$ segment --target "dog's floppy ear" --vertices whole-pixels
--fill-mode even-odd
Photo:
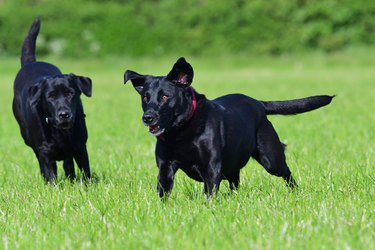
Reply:
[[[87,97],[91,97],[92,95],[92,82],[90,78],[82,76],[77,76],[72,73],[68,75],[75,80],[74,81],[77,85],[77,86],[81,92],[85,94]]]
[[[146,77],[143,75],[142,75],[130,70],[127,70],[124,75],[124,83],[125,85],[128,80],[132,80],[131,81],[134,87],[138,93],[141,93],[142,90],[145,82]]]
[[[194,74],[192,66],[184,59],[186,58],[180,57],[174,65],[172,69],[167,76],[166,79],[175,83],[180,86],[186,87],[191,85],[193,78]]]
[[[44,84],[45,80],[41,81],[43,82],[39,82],[31,86],[28,91],[29,99],[30,106],[34,107],[39,103],[41,96],[42,90],[42,85]]]

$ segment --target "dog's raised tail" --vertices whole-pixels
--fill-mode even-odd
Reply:
[[[27,63],[36,61],[35,53],[36,49],[36,39],[38,35],[40,28],[40,17],[37,17],[32,24],[25,38],[22,46],[21,55],[21,66],[22,66]]]
[[[306,112],[320,108],[329,104],[335,96],[321,95],[318,96],[314,96],[298,99],[282,101],[262,101],[265,108],[267,114],[293,115]]]

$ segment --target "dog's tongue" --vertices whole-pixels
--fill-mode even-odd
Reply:
[[[149,131],[152,133],[154,133],[158,130],[159,126],[160,125],[150,125],[149,127]]]

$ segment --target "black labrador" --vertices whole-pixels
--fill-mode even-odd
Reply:
[[[293,187],[297,185],[286,163],[284,152],[284,147],[271,123],[267,118],[267,114],[277,114],[288,115],[306,112],[322,107],[330,103],[334,96],[314,96],[301,99],[282,101],[259,101],[241,94],[232,94],[220,97],[211,101],[203,95],[198,93],[190,86],[194,75],[192,66],[181,57],[175,64],[167,76],[142,75],[127,69],[124,75],[125,84],[129,79],[142,99],[142,106],[144,113],[142,119],[144,124],[149,127],[149,133],[158,137],[155,151],[157,165],[159,169],[157,189],[160,197],[171,192],[176,171],[181,168],[187,175],[195,180],[204,182],[204,191],[208,197],[219,189],[221,180],[228,180],[232,190],[238,188],[240,180],[240,169],[246,165],[251,156],[262,165],[270,174],[281,177],[286,181],[287,185]]]
[[[32,148],[39,162],[41,174],[47,182],[53,182],[57,177],[57,168],[56,161],[64,160],[63,166],[67,177],[71,179],[75,178],[74,164],[73,159],[74,158],[79,168],[83,170],[84,178],[91,178],[88,155],[86,148],[86,142],[88,138],[85,121],[85,117],[80,96],[81,92],[90,97],[92,93],[92,84],[90,78],[68,74],[62,74],[60,70],[55,66],[49,63],[36,61],[35,54],[35,48],[36,40],[40,27],[39,16],[33,23],[25,39],[22,47],[21,62],[21,67],[15,79],[14,86],[13,113],[20,127],[21,134],[26,144]]]

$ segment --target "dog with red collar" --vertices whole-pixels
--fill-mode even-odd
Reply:
[[[257,161],[271,174],[283,178],[289,187],[296,187],[297,185],[286,162],[284,151],[284,147],[271,123],[267,118],[267,114],[278,114],[287,115],[307,112],[329,104],[334,96],[314,96],[300,99],[284,101],[259,101],[241,94],[230,94],[209,101],[205,96],[196,92],[191,86],[194,74],[192,66],[184,58],[180,58],[174,65],[171,71],[165,76],[144,75],[128,70],[124,74],[125,84],[129,79],[142,99],[142,107],[144,112],[142,118],[144,124],[149,127],[149,133],[157,138],[156,148],[155,152],[157,165],[159,169],[157,188],[160,197],[170,194],[172,190],[176,171],[181,168],[190,178],[204,183],[204,191],[208,197],[218,190],[222,180],[228,180],[231,189],[237,189],[240,182],[240,169],[246,165],[251,156]]]

